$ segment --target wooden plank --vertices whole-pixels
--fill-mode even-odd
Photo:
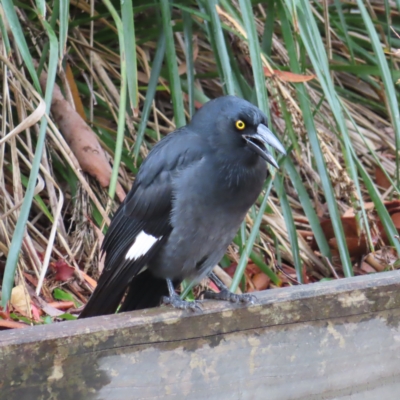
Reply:
[[[258,302],[250,307],[211,302],[204,303],[202,313],[193,313],[161,308],[4,332],[0,333],[0,399],[139,399],[179,398],[191,399],[216,398],[319,399],[326,398],[361,399],[392,398],[400,390],[400,328],[400,274],[395,271],[385,273],[302,286],[266,291],[257,294]]]

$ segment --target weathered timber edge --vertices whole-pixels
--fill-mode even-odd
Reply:
[[[231,304],[224,302],[206,301],[202,302],[203,313],[176,310],[164,307],[74,321],[68,321],[50,325],[44,325],[23,329],[11,330],[0,332],[0,358],[9,346],[58,340],[71,346],[75,341],[82,342],[86,351],[91,351],[91,345],[96,346],[96,350],[127,344],[125,336],[127,331],[136,330],[131,344],[148,344],[171,339],[180,340],[272,326],[327,319],[400,308],[400,271],[393,271],[313,284],[264,291],[255,293],[257,299],[256,303],[248,306]],[[108,341],[102,345],[101,339],[106,331],[114,338],[112,342]],[[146,327],[153,326],[151,335]],[[85,342],[87,337],[92,344]],[[178,329],[184,325],[185,329]]]
[[[400,272],[394,271],[377,274],[257,293],[257,304],[245,306],[214,302],[203,302],[203,313],[193,313],[175,310],[165,307],[10,331],[0,333],[0,399],[14,400],[83,399],[209,399],[239,398],[244,399],[307,399],[340,398],[362,399],[389,398],[400,390]]]

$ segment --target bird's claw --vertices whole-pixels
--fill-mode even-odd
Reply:
[[[227,301],[234,303],[239,303],[254,304],[256,300],[256,296],[249,294],[237,294],[233,293],[226,289],[222,289],[219,293],[217,293],[210,291],[205,291],[204,293],[204,297],[205,299],[209,299]]]
[[[177,295],[174,295],[170,296],[164,296],[162,299],[162,303],[166,305],[170,305],[175,308],[183,310],[189,310],[193,312],[198,311],[202,311],[202,308],[198,305],[196,301],[187,301],[183,300]]]

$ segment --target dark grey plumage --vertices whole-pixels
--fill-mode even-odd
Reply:
[[[115,312],[128,287],[128,292],[121,307],[122,311],[156,306],[162,296],[168,294],[166,279],[178,284],[184,279],[198,281],[211,272],[212,268],[220,261],[250,206],[255,202],[260,193],[267,174],[266,161],[276,164],[263,142],[267,142],[284,154],[283,147],[267,128],[267,118],[258,108],[244,100],[231,96],[224,96],[206,103],[195,115],[188,125],[168,135],[155,146],[142,164],[132,188],[124,202],[116,212],[103,243],[103,250],[106,254],[104,270],[99,280],[98,285],[80,317],[108,314]],[[245,128],[238,128],[238,121],[243,122]]]

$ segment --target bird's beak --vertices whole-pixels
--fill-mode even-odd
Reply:
[[[246,140],[247,144],[251,149],[276,168],[280,168],[279,167],[276,161],[268,150],[265,145],[268,144],[282,154],[286,155],[286,152],[283,146],[276,136],[272,133],[268,127],[262,124],[259,124],[256,133],[252,134],[246,134],[242,136]]]

